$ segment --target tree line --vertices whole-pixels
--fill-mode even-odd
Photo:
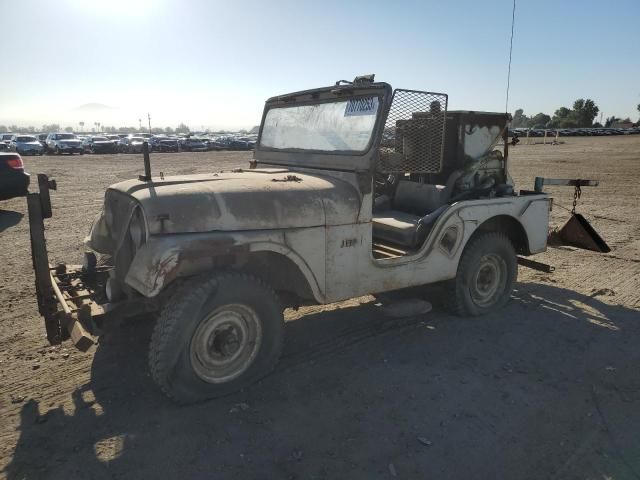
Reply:
[[[573,104],[573,108],[561,107],[556,110],[553,116],[541,112],[531,117],[526,116],[523,109],[518,109],[514,112],[511,124],[512,128],[532,128],[536,129],[553,128],[586,128],[590,127],[601,128],[603,127],[599,122],[593,123],[600,110],[592,99],[577,99]],[[604,127],[607,128],[618,122],[632,122],[630,118],[623,119],[613,116],[606,118]],[[637,109],[640,113],[640,104],[638,104]]]
[[[531,117],[524,114],[524,110],[520,108],[514,112],[511,124],[512,128],[532,128],[536,129],[551,128],[585,128],[589,127],[602,128],[600,123],[594,121],[599,112],[599,108],[592,99],[577,99],[573,104],[573,108],[561,107],[555,111],[553,117],[541,112]],[[93,127],[85,133],[122,133],[149,132],[153,134],[190,134],[190,128],[182,122],[175,128],[170,127],[138,128],[133,126],[127,127],[103,126],[99,122],[95,122]],[[79,129],[69,126],[62,128],[60,124],[45,124],[39,129],[33,126],[21,127],[14,125],[0,125],[0,132],[17,132],[26,133],[49,132],[64,132],[84,131],[85,121],[78,122]],[[605,120],[605,129],[618,122],[631,122],[631,118],[621,119],[612,115]],[[251,131],[257,133],[258,128],[254,127]],[[214,133],[228,133],[222,130]],[[640,103],[636,107],[640,113]],[[247,133],[244,129],[239,133]]]

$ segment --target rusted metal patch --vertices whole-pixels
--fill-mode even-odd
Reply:
[[[299,182],[304,181],[299,177],[295,175],[287,175],[287,176],[281,179],[271,179],[272,182]]]

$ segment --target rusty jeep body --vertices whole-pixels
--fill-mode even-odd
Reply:
[[[530,266],[537,264],[524,257],[546,250],[550,198],[540,191],[515,191],[508,169],[507,114],[448,110],[446,94],[394,89],[368,76],[322,88],[273,97],[266,102],[253,161],[246,169],[208,174],[157,178],[150,175],[112,185],[106,192],[103,206],[85,242],[89,250],[83,266],[48,266],[42,219],[51,215],[48,178],[39,177],[40,193],[30,194],[29,205],[39,303],[51,342],[58,342],[70,335],[79,348],[88,348],[112,318],[157,311],[159,315],[149,349],[149,365],[153,379],[167,395],[183,403],[214,397],[236,390],[269,372],[277,361],[283,341],[283,308],[322,303],[445,281],[454,311],[463,315],[480,315],[505,305],[516,279],[518,258]]]

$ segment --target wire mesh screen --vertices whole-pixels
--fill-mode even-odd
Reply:
[[[409,90],[396,89],[393,94],[392,103],[386,120],[381,143],[378,170],[383,173],[437,173],[441,171],[444,145],[447,104],[448,96],[444,94]]]

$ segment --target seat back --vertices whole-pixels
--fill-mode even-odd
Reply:
[[[448,198],[445,198],[447,192],[446,187],[441,185],[425,184],[409,181],[401,180],[398,184],[393,201],[393,206],[395,210],[406,212],[414,213],[421,216],[429,213],[435,210],[444,204]]]
[[[454,189],[455,183],[459,177],[463,175],[462,170],[456,170],[450,174],[445,185],[426,184],[404,180],[399,180],[393,199],[393,207],[397,210],[414,213],[421,216],[428,214],[449,203]]]

